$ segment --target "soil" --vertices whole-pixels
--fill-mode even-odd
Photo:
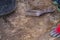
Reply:
[[[34,0],[24,0],[26,1],[22,0],[17,0],[17,6],[16,10],[9,15],[8,15],[1,17],[0,18],[0,40],[60,40],[59,38],[55,38],[50,36],[50,34],[49,34],[53,27],[55,25],[60,22],[60,13],[56,10],[54,11],[56,12],[50,13],[49,13],[42,15],[38,17],[29,16],[25,16],[26,10],[31,9],[35,9],[36,7],[37,10],[41,10],[50,6],[54,7],[56,9],[57,7],[53,5],[51,0],[36,0],[38,1]],[[40,4],[40,3],[44,3],[45,4]]]

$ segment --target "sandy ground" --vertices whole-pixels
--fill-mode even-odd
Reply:
[[[43,9],[48,7],[51,6],[56,7],[51,4],[52,3],[51,0],[47,1],[49,0],[36,0],[38,1],[34,0],[36,1],[33,0],[25,0],[25,2],[22,0],[23,1],[19,0],[17,2],[17,8],[15,12],[14,11],[11,15],[3,16],[5,17],[0,17],[0,40],[60,40],[59,38],[55,38],[51,37],[49,33],[51,30],[53,26],[54,25],[60,21],[60,16],[59,12],[55,11],[54,13],[49,13],[38,17],[26,16],[25,15],[27,9],[36,9],[34,8],[39,9]],[[45,4],[39,5],[41,4],[37,2],[42,2]],[[30,5],[26,4],[26,1],[30,2],[29,3],[29,4]],[[26,7],[26,5],[27,5],[27,6]]]

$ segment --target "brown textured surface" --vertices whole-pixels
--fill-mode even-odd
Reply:
[[[20,2],[20,0],[17,1],[18,3],[16,11],[13,14],[6,16],[3,18],[2,17],[0,18],[0,38],[1,40],[59,40],[59,39],[54,38],[49,35],[49,33],[53,25],[55,25],[58,21],[60,21],[60,14],[58,12],[55,12],[51,14],[46,14],[39,17],[31,17],[31,16],[25,16],[25,13],[26,13],[25,11],[28,9],[30,9],[29,5],[28,7],[26,7],[26,4],[24,4],[24,2]],[[37,0],[38,2],[43,2],[44,4],[40,6],[39,5],[34,5],[36,3],[37,3],[36,0],[34,1],[34,3],[32,2],[32,0],[30,1],[29,0],[26,0],[29,1],[29,4],[33,5],[33,6],[31,6],[31,8],[34,8],[35,6],[36,8],[41,8],[42,10],[43,8],[47,8],[48,6],[54,6],[51,4],[51,0]],[[22,0],[23,1],[23,0]],[[26,2],[26,1],[25,1]],[[38,6],[38,7],[37,7]]]

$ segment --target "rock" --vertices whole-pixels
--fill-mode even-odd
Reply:
[[[51,7],[48,7],[48,8],[40,10],[27,10],[26,14],[24,15],[29,16],[40,16],[44,14],[51,13],[55,11],[55,9]]]

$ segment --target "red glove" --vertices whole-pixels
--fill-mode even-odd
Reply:
[[[60,24],[58,24],[56,30],[57,33],[60,33]]]

